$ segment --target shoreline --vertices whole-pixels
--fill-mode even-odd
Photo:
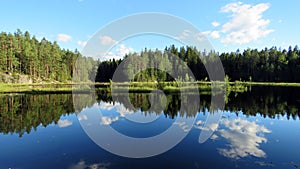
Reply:
[[[40,83],[24,84],[20,84],[12,83],[14,84],[4,83],[0,83],[0,93],[17,93],[46,94],[57,94],[77,92],[82,93],[90,93],[92,89],[88,86],[98,86],[95,91],[109,91],[111,85],[107,82],[103,82],[99,83]],[[213,83],[213,87],[219,88],[226,85],[228,90],[235,92],[244,91],[246,87],[257,86],[261,86],[294,87],[300,87],[300,83],[278,82],[247,82],[239,81],[224,83],[226,82],[215,82],[203,81],[199,81],[195,83],[187,82],[180,82],[184,89],[193,89],[197,88],[201,91],[209,91]],[[128,91],[126,87],[130,87],[129,92],[150,92],[153,90],[161,88],[164,91],[168,93],[176,92],[180,92],[180,89],[176,83],[172,82],[160,82],[162,83],[154,82],[133,82],[131,83],[113,83],[113,85],[116,85],[116,91],[120,90],[120,92],[124,91]],[[81,87],[76,89],[76,86],[80,86]],[[161,85],[163,87],[158,87]],[[117,86],[120,85],[120,87]],[[194,86],[197,85],[197,87]]]

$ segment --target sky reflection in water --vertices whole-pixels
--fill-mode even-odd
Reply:
[[[2,115],[1,119],[7,128],[2,127],[0,137],[0,169],[14,168],[27,169],[43,168],[47,169],[54,168],[80,169],[93,168],[97,169],[104,168],[110,169],[115,168],[271,168],[298,168],[300,164],[299,140],[300,142],[300,122],[298,117],[291,119],[289,114],[277,115],[271,118],[259,113],[255,115],[244,115],[247,110],[231,111],[227,110],[223,112],[221,120],[218,124],[213,124],[205,128],[204,123],[207,116],[210,113],[207,108],[202,109],[197,115],[197,119],[191,129],[184,122],[178,121],[172,116],[163,112],[153,113],[143,111],[139,108],[132,110],[127,109],[122,103],[116,102],[114,103],[102,100],[98,103],[94,104],[103,114],[102,118],[96,119],[98,125],[108,126],[109,125],[119,132],[128,136],[141,138],[151,137],[159,134],[167,129],[174,123],[177,127],[177,132],[184,132],[188,134],[180,143],[170,150],[157,156],[143,159],[133,159],[120,157],[112,154],[97,146],[86,134],[80,126],[80,122],[87,122],[89,117],[84,114],[79,113],[78,116],[72,113],[68,114],[62,111],[59,119],[48,112],[40,117],[53,118],[51,123],[46,125],[45,121],[50,121],[42,118],[44,125],[40,124],[34,129],[32,128],[29,133],[19,134],[17,125],[15,129],[7,123],[4,118],[11,117]],[[201,144],[198,139],[201,130],[217,129],[209,140]],[[291,101],[283,100],[284,104],[290,107],[295,107],[295,105],[291,105]],[[5,133],[8,129],[16,132],[10,133]],[[284,99],[286,95],[281,95],[280,99]],[[143,118],[142,124],[137,122]],[[277,104],[282,105],[279,101],[277,97]],[[50,98],[47,96],[33,96],[36,97],[45,97]],[[54,98],[52,102],[60,99]],[[87,111],[93,107],[85,108]],[[236,103],[243,105],[241,101]],[[28,117],[30,112],[26,112]],[[189,118],[183,116],[179,118]],[[248,100],[248,104],[252,104]]]

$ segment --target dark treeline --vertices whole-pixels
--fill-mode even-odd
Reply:
[[[0,96],[0,133],[9,134],[17,133],[20,137],[25,133],[30,133],[34,129],[35,131],[40,124],[45,127],[52,123],[57,123],[61,116],[66,114],[73,113],[74,111],[72,99],[72,94],[56,94],[34,95],[27,95],[4,95]]]
[[[296,94],[299,93],[299,88],[273,87],[252,87],[251,91],[246,92],[237,94],[238,93],[230,93],[230,95],[226,96],[228,101],[224,109],[233,113],[236,113],[237,117],[241,113],[248,116],[255,116],[259,115],[265,118],[277,118],[281,116],[286,116],[287,120],[291,118],[295,120],[300,118],[299,96]],[[189,95],[189,101],[183,100],[179,94],[167,94],[166,96],[167,100],[165,109],[163,111],[166,116],[173,118],[177,116],[179,112],[181,116],[188,116],[192,117],[196,115],[199,111],[205,113],[207,108],[208,110],[211,105],[211,95],[201,95],[200,104],[193,99],[194,95]],[[132,110],[136,110],[140,109],[146,114],[155,113],[160,115],[161,111],[148,111],[151,106],[149,99],[149,94],[143,93],[130,93],[129,98],[124,95],[120,95],[113,98],[115,99],[113,102],[111,95],[104,94],[100,94],[97,96],[98,102],[103,101],[112,103],[119,102],[123,104],[127,109]],[[182,109],[181,105],[182,101],[184,106]],[[132,103],[134,107],[130,107]],[[200,109],[194,109],[198,107]],[[183,110],[184,112],[179,111]]]
[[[300,98],[298,94],[300,91],[298,87],[261,87],[257,86],[252,88],[250,92],[239,93],[237,96],[233,92],[229,97],[228,104],[226,104],[225,109],[235,112],[238,111],[242,111],[244,115],[253,116],[260,115],[266,117],[275,118],[281,116],[286,116],[287,119],[295,119],[300,118],[300,114],[299,110],[300,110],[299,100]]]
[[[89,94],[80,94],[76,95],[68,94],[19,94],[15,95],[0,95],[0,133],[7,134],[18,134],[21,138],[25,133],[29,133],[36,129],[40,126],[46,127],[51,124],[58,124],[59,119],[64,115],[72,114],[76,112],[80,112],[84,108],[92,106],[96,101],[92,99]],[[73,97],[78,97],[76,104],[74,106]]]
[[[134,72],[139,72],[134,77],[133,81],[172,81],[176,78],[189,81],[192,77],[186,73],[188,68],[191,70],[196,80],[209,80],[205,67],[206,64],[210,64],[215,62],[217,56],[221,60],[226,74],[233,81],[237,80],[250,81],[289,82],[300,82],[300,76],[297,75],[300,73],[300,50],[297,46],[282,50],[275,47],[262,49],[263,50],[251,49],[227,53],[220,53],[213,51],[200,51],[193,47],[176,47],[172,44],[170,47],[166,47],[164,51],[152,50],[145,49],[139,53],[130,53],[125,56],[129,63],[123,69],[124,76],[133,76]],[[84,57],[77,50],[73,51],[61,49],[57,43],[48,41],[44,38],[39,41],[35,36],[31,36],[27,31],[24,33],[18,30],[14,33],[0,33],[0,72],[14,73],[28,75],[34,79],[47,79],[59,81],[65,81],[72,80],[75,69],[77,74],[80,75],[79,80],[83,81],[94,80],[96,74],[95,82],[108,82],[113,76],[116,69],[123,60],[115,60],[103,61],[99,66],[99,61],[95,61],[90,57]],[[174,55],[187,64],[186,67],[179,63]],[[159,69],[143,69],[148,66],[155,67]],[[167,72],[175,72],[171,77]],[[140,64],[133,64],[136,60]]]
[[[89,74],[97,62],[91,58],[83,57],[77,50],[73,51],[62,49],[59,46],[56,41],[52,42],[49,41],[44,38],[39,41],[35,36],[31,36],[27,30],[24,34],[19,29],[14,33],[8,33],[4,32],[0,33],[0,72],[4,72],[13,74],[15,73],[27,75],[34,79],[47,79],[59,81],[63,81],[72,80],[73,73],[73,69],[75,68],[76,61],[81,62],[85,62],[91,66],[85,68],[88,73],[85,73],[86,77],[82,79],[85,80],[89,78]]]
[[[266,48],[262,50],[250,49],[228,53],[218,53],[214,51],[202,52],[193,47],[183,47],[177,48],[173,45],[169,46],[163,52],[156,50],[155,51],[146,49],[139,53],[132,53],[125,56],[129,63],[123,70],[125,76],[132,76],[132,73],[143,69],[146,65],[155,66],[161,70],[149,69],[142,71],[134,76],[134,81],[171,81],[174,79],[165,72],[166,70],[176,72],[182,76],[176,76],[173,78],[183,78],[188,81],[191,77],[189,75],[185,74],[186,68],[180,64],[174,58],[174,54],[186,63],[188,67],[193,73],[196,80],[209,80],[208,75],[205,68],[205,64],[214,63],[218,56],[222,62],[226,75],[233,81],[237,80],[248,81],[285,82],[300,82],[300,76],[298,76],[300,72],[300,51],[297,46],[282,50],[275,47],[270,48]],[[98,68],[96,79],[97,82],[107,82],[112,78],[115,71],[118,66],[123,60],[114,60],[105,61],[100,64]],[[140,60],[142,64],[133,64],[138,60]]]
[[[211,105],[211,95],[201,95],[200,105],[193,97],[196,95],[189,95],[187,100],[183,100],[179,94],[166,94],[166,106],[163,110],[159,107],[155,107],[150,110],[151,104],[149,97],[149,93],[130,93],[128,98],[126,95],[120,94],[113,99],[111,95],[106,93],[102,94],[98,93],[95,100],[88,94],[80,94],[76,95],[66,94],[22,95],[4,95],[0,96],[0,133],[7,134],[17,133],[20,137],[25,133],[29,133],[37,129],[37,127],[41,125],[45,127],[53,123],[57,124],[62,115],[70,114],[75,112],[79,113],[84,108],[93,106],[97,102],[108,102],[113,104],[119,102],[123,104],[128,110],[137,110],[139,109],[145,113],[145,115],[153,113],[160,115],[162,111],[166,117],[173,118],[177,116],[177,115],[193,117],[199,112],[205,114]],[[238,117],[242,113],[248,116],[256,116],[258,115],[267,118],[277,118],[283,116],[287,116],[283,118],[299,119],[300,117],[299,94],[299,88],[273,87],[252,87],[251,92],[238,93],[231,93],[226,100],[229,100],[224,109],[236,113]],[[153,95],[154,99],[160,100],[163,95]],[[74,110],[73,103],[73,96],[77,100]],[[160,104],[153,104],[156,106]]]

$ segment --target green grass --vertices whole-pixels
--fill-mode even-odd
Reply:
[[[270,82],[246,82],[238,81],[226,83],[222,82],[197,81],[199,82],[190,82],[186,83],[182,82],[177,83],[175,82],[148,82],[114,83],[77,83],[47,83],[39,84],[41,83],[27,84],[0,84],[0,93],[72,93],[73,91],[82,92],[90,92],[92,88],[91,87],[96,86],[96,91],[112,92],[110,91],[112,86],[115,92],[127,92],[129,87],[129,92],[136,93],[150,92],[154,90],[160,89],[167,93],[179,92],[183,90],[187,92],[197,89],[202,93],[209,93],[212,88],[219,90],[223,90],[226,86],[228,91],[239,92],[243,92],[247,91],[249,86],[283,86],[300,87],[300,83]]]
[[[300,83],[296,83],[282,82],[241,82],[242,84],[250,86],[284,86],[282,87],[287,86],[296,87],[300,87]]]
[[[72,85],[70,84],[0,84],[0,93],[27,93],[38,94],[55,93],[59,94],[60,93],[71,93],[74,91],[82,92],[86,92],[89,91],[88,88],[89,87],[83,88],[82,87],[77,89],[76,88],[72,88]]]

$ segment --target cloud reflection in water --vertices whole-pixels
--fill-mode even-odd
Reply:
[[[103,125],[109,125],[113,123],[114,122],[118,121],[120,118],[118,117],[126,117],[124,116],[132,114],[135,112],[130,110],[124,107],[124,105],[117,102],[113,103],[104,102],[100,102],[99,104],[99,108],[102,110],[105,110],[110,111],[114,109],[119,114],[115,116],[102,116],[100,120],[101,120],[100,124]]]
[[[143,111],[137,110],[134,111],[127,108],[121,103],[117,102],[112,103],[104,102],[101,101],[98,106],[99,106],[100,110],[104,110],[109,112],[108,114],[107,112],[101,117],[100,121],[101,120],[100,124],[103,125],[109,125],[123,118],[124,118],[130,121],[138,123],[149,123],[154,121],[160,116],[148,114],[145,115]]]
[[[259,148],[260,144],[267,141],[263,134],[266,133],[270,133],[271,131],[266,128],[262,125],[258,125],[257,123],[248,121],[240,118],[239,118],[231,120],[225,119],[224,119],[219,123],[223,125],[229,129],[222,129],[218,131],[220,135],[221,136],[226,139],[229,143],[229,148],[228,149],[224,148],[219,149],[219,153],[224,156],[229,158],[238,159],[249,156],[250,155],[257,157],[265,157],[266,153],[262,150]]]
[[[108,168],[110,165],[110,163],[98,163],[88,164],[84,161],[80,161],[76,164],[74,164],[69,167],[69,169],[108,169]]]
[[[197,129],[207,131],[215,128],[216,132],[211,136],[210,140],[217,140],[221,137],[225,138],[229,143],[227,146],[230,148],[219,148],[218,150],[220,154],[226,157],[234,159],[239,159],[251,155],[257,157],[265,157],[266,153],[262,150],[259,147],[261,143],[266,143],[268,138],[265,138],[264,133],[270,133],[271,131],[263,126],[256,123],[257,122],[253,122],[240,118],[234,119],[221,119],[219,123],[221,125],[215,124],[215,123],[205,127],[204,125],[204,121],[200,120],[197,121],[194,126]],[[219,126],[225,127],[219,130]]]
[[[58,126],[61,128],[67,127],[72,125],[73,123],[74,122],[67,120],[69,119],[60,119],[58,122]]]

